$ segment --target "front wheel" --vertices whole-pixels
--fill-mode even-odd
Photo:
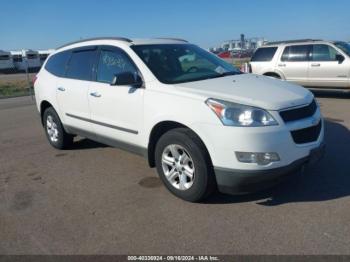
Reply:
[[[205,199],[207,197],[213,192],[216,186],[213,170],[209,156],[202,142],[197,135],[190,130],[185,128],[178,128],[165,133],[159,140],[156,146],[156,150],[155,154],[156,158],[156,164],[157,170],[161,179],[170,192],[178,197],[191,202],[198,202]]]

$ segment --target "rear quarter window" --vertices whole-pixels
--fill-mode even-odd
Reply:
[[[58,53],[51,56],[48,60],[45,66],[45,69],[49,72],[57,76],[61,77],[64,75],[66,67],[66,65],[70,57],[71,53],[70,51],[64,51],[59,53]]]
[[[262,48],[258,48],[253,55],[253,56],[251,60],[253,62],[264,62],[271,61],[276,53],[277,47],[266,47]]]

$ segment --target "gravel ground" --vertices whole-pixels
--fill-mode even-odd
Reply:
[[[154,169],[148,168],[146,159],[84,139],[77,142],[72,150],[58,151],[49,146],[40,123],[36,109],[29,97],[0,100],[0,254],[230,254],[350,254],[350,134],[350,99],[342,96],[327,97],[320,95],[318,100],[326,120],[326,135],[327,151],[323,160],[300,175],[273,189],[249,196],[230,196],[217,194],[201,205],[188,203],[174,197],[162,185]]]

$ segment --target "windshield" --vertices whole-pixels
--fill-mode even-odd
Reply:
[[[161,44],[157,45],[136,45],[131,47],[144,62],[156,77],[162,82],[168,84],[182,83],[186,82],[197,81],[212,78],[221,77],[229,75],[241,74],[241,72],[232,65],[229,64],[212,54],[194,45],[186,44]]]
[[[350,44],[349,44],[345,42],[335,42],[334,44],[340,49],[344,52],[349,56],[350,56]]]

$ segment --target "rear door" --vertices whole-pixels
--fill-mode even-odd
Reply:
[[[298,83],[302,85],[307,85],[308,81],[309,57],[311,45],[293,45],[289,46],[286,46],[284,49],[279,62],[277,64],[278,69],[284,74],[286,80]]]
[[[317,87],[347,87],[348,85],[349,72],[350,64],[348,59],[346,59],[341,63],[336,59],[336,55],[341,55],[334,47],[326,44],[313,44],[312,47],[311,58],[309,70],[309,85]]]
[[[266,72],[273,72],[274,70],[274,66],[272,62],[273,59],[277,50],[277,47],[259,47],[254,53],[251,59],[250,64],[251,68],[251,72],[255,74],[263,74]]]
[[[91,131],[92,129],[90,121],[90,112],[87,95],[88,95],[89,86],[91,85],[92,74],[97,52],[97,47],[88,47],[86,48],[74,49],[68,62],[64,77],[57,80],[57,98],[61,114],[64,118],[64,125],[86,131]]]
[[[117,86],[111,85],[114,76],[120,73],[125,72],[139,73],[138,69],[126,52],[119,48],[110,46],[101,46],[99,53],[98,66],[96,71],[95,82],[89,86],[88,98],[91,111],[91,117],[93,129],[100,140],[108,144],[115,144],[118,142],[123,142],[131,145],[140,143],[140,132],[143,126],[143,102],[144,88],[135,88],[131,86]],[[119,148],[124,145],[118,144]]]

